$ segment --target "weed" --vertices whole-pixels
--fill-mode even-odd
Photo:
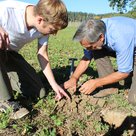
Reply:
[[[45,128],[41,130],[39,130],[41,131],[37,133],[35,134],[33,135],[35,136],[56,136],[56,129],[55,128],[51,129]]]
[[[81,128],[79,129],[84,130],[86,127],[86,125],[83,120],[78,119],[78,120],[75,121],[73,125],[74,128]]]
[[[113,95],[112,94],[112,98],[111,102],[114,101],[114,104],[115,102],[119,109],[120,108],[124,108],[128,110],[131,110],[132,109],[132,105],[130,105],[126,99],[121,95],[124,93],[122,93]]]
[[[61,126],[63,123],[65,117],[61,115],[61,116],[56,115],[52,115],[51,118],[56,126]]]
[[[105,124],[101,123],[103,122],[98,121],[94,121],[93,124],[95,131],[99,133],[103,131],[108,131],[109,127],[109,125]]]
[[[46,98],[46,100],[44,99],[39,100],[37,104],[35,104],[34,108],[39,109],[37,110],[41,109],[39,110],[43,111],[44,114],[48,115],[48,116],[52,114],[56,106],[56,103],[54,99],[53,98],[53,93],[49,93],[49,94]]]
[[[96,105],[92,105],[89,103],[87,103],[85,108],[90,111],[93,112],[99,107]]]
[[[3,129],[7,127],[10,121],[9,117],[12,110],[13,109],[7,109],[5,113],[2,113],[1,111],[0,116],[0,129]]]
[[[22,125],[21,126],[20,128],[18,124],[14,124],[13,123],[12,128],[15,129],[18,134],[22,133],[20,134],[23,135],[30,134],[33,128],[31,125],[32,124],[26,123]]]

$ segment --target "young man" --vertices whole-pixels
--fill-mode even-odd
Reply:
[[[56,94],[56,99],[59,100],[64,96],[69,98],[65,92],[57,83],[54,78],[50,65],[47,52],[48,46],[48,40],[49,34],[56,34],[58,30],[62,29],[66,27],[68,23],[68,17],[66,8],[64,4],[61,0],[39,0],[38,4],[34,5],[13,0],[11,1],[1,1],[0,4],[0,110],[5,112],[7,108],[12,107],[14,111],[11,118],[17,119],[22,117],[28,113],[28,109],[18,107],[16,102],[13,102],[12,91],[15,90],[21,91],[24,95],[34,97],[39,97],[41,98],[45,96],[45,90],[41,81],[35,71],[24,59],[18,52],[25,44],[37,38],[38,40],[38,44],[37,53],[39,62],[44,74],[45,75]]]
[[[136,78],[136,68],[135,70],[136,64],[135,58],[136,36],[136,20],[130,18],[124,17],[113,17],[111,18],[107,18],[100,20],[88,19],[90,20],[85,21],[80,25],[73,38],[75,40],[79,41],[84,48],[86,48],[84,51],[84,55],[76,69],[70,79],[64,83],[64,87],[67,89],[72,89],[76,90],[76,84],[79,78],[82,74],[87,68],[93,56],[95,60],[96,61],[99,78],[89,80],[82,85],[79,90],[82,93],[86,94],[90,94],[95,90],[100,87],[102,90],[95,94],[94,97],[101,97],[117,92],[117,88],[116,87],[111,85],[117,82],[128,77],[133,70],[133,75],[132,82],[128,97],[129,102],[136,104],[136,84],[135,86]],[[116,56],[117,60],[118,71],[114,72],[113,68],[110,61],[109,56]],[[106,85],[112,86],[106,89]]]

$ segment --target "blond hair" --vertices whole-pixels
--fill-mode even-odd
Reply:
[[[47,23],[54,25],[55,28],[56,26],[56,29],[62,29],[66,27],[67,27],[68,23],[68,15],[66,7],[62,1],[60,0],[39,0],[39,1],[35,7],[34,13],[36,14],[34,15],[38,15],[42,16]]]

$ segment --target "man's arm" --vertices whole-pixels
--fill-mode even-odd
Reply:
[[[44,46],[39,45],[38,48],[38,59],[40,63],[41,69],[42,67],[43,72],[51,86],[56,93],[57,95],[56,94],[56,99],[59,100],[64,96],[68,98],[69,100],[69,97],[65,92],[57,83],[55,80],[53,73],[51,69],[50,63],[49,62],[47,50],[48,46],[46,45],[47,46],[43,45]]]
[[[126,78],[129,76],[129,73],[127,73],[115,72],[111,74],[101,78],[93,79],[89,80],[83,84],[79,90],[80,91],[85,94],[89,94],[93,92],[95,89],[104,85],[106,85],[114,83]]]
[[[76,91],[76,84],[80,76],[85,72],[89,65],[90,61],[90,60],[85,57],[83,57],[79,63],[77,67],[69,80],[64,83],[64,88],[67,89],[71,89],[75,91]]]
[[[124,79],[128,77],[129,75],[129,73],[115,72],[105,77],[96,79],[97,81],[97,86],[99,87],[105,85],[114,83]]]
[[[89,65],[90,61],[90,60],[85,57],[83,57],[79,63],[76,69],[72,75],[72,77],[76,78],[78,80],[81,75],[85,72]]]

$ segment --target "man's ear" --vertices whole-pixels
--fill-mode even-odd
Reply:
[[[104,36],[105,35],[101,33],[99,37],[99,39],[102,43],[103,42],[105,38]]]

